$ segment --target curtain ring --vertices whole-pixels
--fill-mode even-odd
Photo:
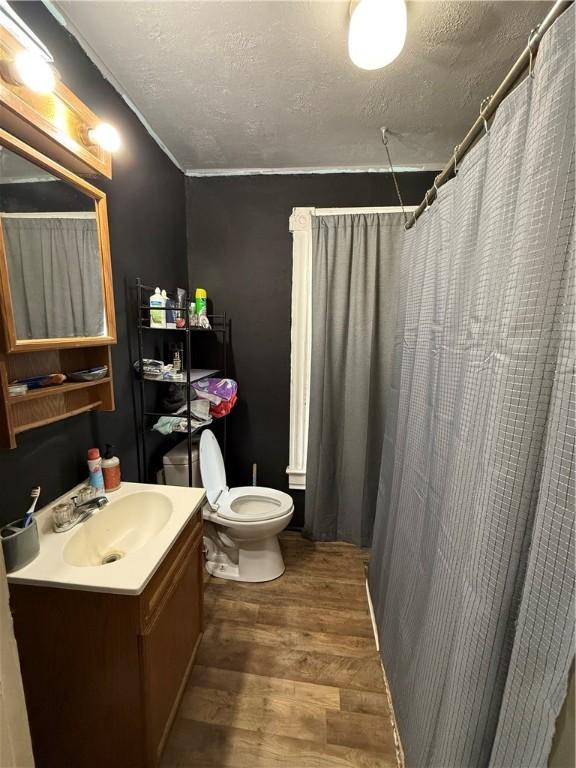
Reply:
[[[485,109],[488,105],[492,98],[492,95],[485,97],[480,106],[480,115],[484,123],[485,132],[488,136],[489,132],[489,128],[487,120],[485,117],[484,112]]]
[[[456,176],[458,172],[457,163],[457,154],[460,148],[460,144],[457,144],[454,148],[453,153],[454,175]]]
[[[537,32],[540,25],[538,25],[531,30],[529,35],[528,40],[527,46],[529,50],[529,77],[533,79],[534,75],[534,71],[533,67],[534,63],[534,53],[532,49],[532,41],[534,36]]]

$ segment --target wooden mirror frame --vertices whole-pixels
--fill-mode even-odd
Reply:
[[[22,352],[71,347],[91,347],[116,343],[116,331],[109,236],[106,197],[105,193],[82,178],[9,133],[0,128],[0,144],[20,155],[37,166],[67,182],[81,192],[93,198],[95,205],[99,250],[101,261],[101,272],[107,335],[92,337],[51,338],[23,340],[17,339],[10,286],[7,256],[4,244],[0,220],[0,316],[2,320],[5,352]]]

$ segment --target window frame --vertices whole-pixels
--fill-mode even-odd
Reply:
[[[403,212],[400,206],[388,206],[386,207],[330,208],[300,207],[293,208],[289,221],[289,228],[293,238],[292,255],[291,341],[290,398],[289,463],[286,470],[289,480],[289,488],[295,490],[305,490],[307,459],[311,362],[312,264],[312,241],[311,230],[313,218],[317,216]],[[405,212],[414,212],[417,206],[404,206]]]

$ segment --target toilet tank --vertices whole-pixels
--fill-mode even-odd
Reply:
[[[166,485],[179,486],[188,486],[188,462],[187,439],[181,442],[164,455],[163,460],[164,476]],[[199,452],[197,444],[192,446],[192,487],[203,487],[201,477],[199,463]]]

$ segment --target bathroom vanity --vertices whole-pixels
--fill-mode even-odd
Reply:
[[[10,597],[37,768],[102,768],[151,768],[158,763],[196,653],[202,630],[202,490],[125,483],[120,490],[110,495],[110,504],[86,522],[61,535],[51,531],[50,508],[39,514],[41,550],[37,560],[9,576]],[[94,564],[94,552],[106,546],[106,536],[119,549],[126,541],[132,545],[119,560],[104,565]],[[163,516],[161,529],[150,527],[156,509]],[[142,530],[134,530],[141,509]],[[114,520],[120,520],[114,532]]]

